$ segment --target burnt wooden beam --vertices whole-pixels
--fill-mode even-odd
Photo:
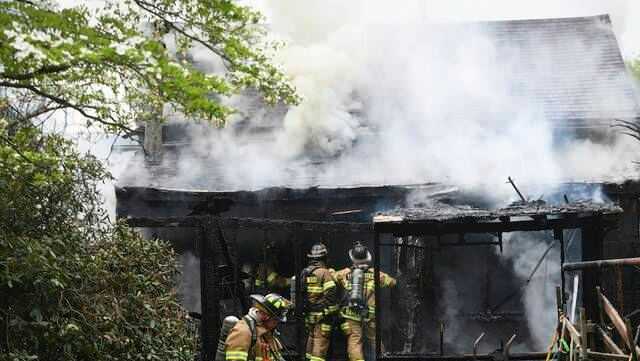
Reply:
[[[371,223],[334,221],[336,222],[323,221],[289,220],[277,219],[255,218],[241,218],[217,217],[218,221],[221,227],[225,228],[229,227],[240,228],[254,228],[264,230],[271,230],[294,229],[313,232],[318,231],[326,231],[329,229],[333,232],[371,232],[373,229]],[[151,218],[143,217],[128,218],[124,221],[131,227],[198,227],[208,218],[205,216],[186,216],[182,217]]]
[[[147,227],[152,228],[160,228],[191,227],[200,227],[206,218],[205,216],[188,216],[184,217],[160,217],[156,218],[144,217],[135,217],[122,219],[131,227],[136,227],[143,228]]]
[[[576,218],[567,218],[547,219],[544,223],[534,220],[523,220],[517,221],[512,219],[508,222],[491,221],[487,222],[416,222],[409,221],[374,223],[374,230],[380,233],[388,233],[399,237],[411,235],[435,235],[469,233],[492,233],[526,231],[535,231],[559,229],[589,228],[590,223],[597,219],[602,219],[602,223],[612,224],[616,224],[617,220],[617,215],[608,215],[604,216],[599,216]]]
[[[237,191],[197,191],[174,189],[167,189],[147,187],[116,187],[116,197],[120,200],[136,199],[142,201],[185,202],[200,202],[204,199],[208,198],[228,199],[238,203],[253,204],[265,202],[322,199],[348,199],[362,197],[368,198],[372,197],[391,196],[404,197],[412,190],[436,185],[436,183],[412,186],[380,186],[331,188],[327,187],[292,188],[282,187],[270,187],[254,191],[241,190]]]

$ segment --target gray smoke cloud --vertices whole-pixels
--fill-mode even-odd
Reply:
[[[573,73],[562,79],[549,79],[546,75],[553,64],[553,54],[535,53],[535,60],[527,59],[516,49],[497,48],[482,26],[443,25],[447,21],[460,21],[589,15],[612,12],[614,25],[622,39],[637,31],[627,16],[638,7],[626,1],[614,1],[604,5],[594,1],[555,4],[549,1],[529,6],[503,1],[483,2],[455,1],[443,3],[408,1],[393,5],[380,1],[254,1],[249,3],[258,7],[266,14],[272,36],[288,43],[278,57],[304,100],[298,107],[269,109],[251,93],[224,100],[239,109],[239,115],[231,120],[228,128],[217,131],[194,130],[193,146],[181,154],[177,164],[166,163],[176,171],[165,178],[135,175],[131,181],[137,184],[176,188],[255,189],[276,185],[296,187],[420,183],[434,181],[457,185],[463,188],[485,190],[498,200],[512,198],[512,190],[503,181],[510,175],[522,185],[533,188],[565,181],[594,181],[626,179],[637,173],[633,163],[638,147],[633,139],[619,136],[599,143],[586,139],[573,139],[569,134],[561,145],[555,144],[553,121],[526,98],[513,91],[523,79],[532,89],[552,82],[579,83],[584,75]],[[603,55],[576,38],[573,47],[587,54],[578,64],[585,69],[596,67]],[[601,108],[616,114],[620,101],[603,92],[591,94]],[[534,62],[533,66],[524,78],[518,72],[523,62]],[[202,67],[217,68],[195,52]],[[620,73],[617,82],[628,82],[627,73]],[[256,131],[268,126],[269,132]]]
[[[200,263],[199,258],[190,252],[185,252],[179,256],[181,271],[180,275],[178,293],[180,296],[182,305],[191,312],[201,312],[200,275]]]
[[[239,116],[231,120],[229,128],[216,132],[197,132],[193,147],[184,153],[175,172],[165,179],[130,171],[124,174],[114,166],[114,176],[136,184],[183,188],[210,188],[222,177],[228,189],[253,189],[276,185],[307,187],[311,185],[344,186],[363,184],[392,184],[437,181],[469,188],[490,188],[496,200],[512,197],[511,189],[503,183],[507,175],[526,186],[555,183],[559,181],[620,180],[636,173],[631,161],[638,149],[634,140],[624,137],[603,144],[573,139],[563,148],[553,144],[552,125],[538,110],[512,94],[510,76],[523,60],[518,52],[509,53],[495,48],[481,28],[439,32],[437,27],[425,25],[488,20],[582,16],[609,13],[624,56],[630,59],[638,54],[640,4],[630,0],[581,0],[522,2],[503,0],[459,0],[441,1],[407,0],[391,3],[379,0],[336,1],[247,0],[240,2],[256,7],[266,15],[271,36],[288,44],[276,60],[282,64],[305,100],[296,108],[269,110],[254,96],[239,96],[223,100],[241,110]],[[191,53],[198,66],[208,71],[220,70],[221,62],[197,47]],[[536,54],[537,69],[527,80],[533,83],[540,81],[551,61],[551,54]],[[239,135],[235,126],[241,123],[250,129],[266,126],[273,128],[269,135]],[[95,9],[105,1],[80,2],[73,0],[61,0],[62,7],[82,4]],[[598,94],[593,98],[599,99],[611,109],[616,109],[617,101],[606,94]],[[593,54],[593,59],[586,59],[585,64],[596,64],[602,54]],[[170,49],[174,39],[167,36],[166,41]],[[179,115],[173,115],[174,121],[181,121]],[[577,41],[575,47],[587,46]]]

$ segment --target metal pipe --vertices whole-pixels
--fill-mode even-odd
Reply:
[[[441,321],[440,324],[439,334],[440,338],[440,356],[443,356],[444,354],[444,322]]]
[[[561,269],[565,262],[565,250],[564,233],[562,229],[554,230],[556,240],[558,240],[560,244],[560,261]],[[563,305],[566,304],[566,300],[565,291],[566,286],[565,273],[561,271],[561,277],[562,301]]]
[[[473,345],[473,351],[474,359],[477,355],[477,350],[480,342],[485,335],[484,331],[483,333],[480,334],[480,335],[475,341]]]
[[[640,257],[633,258],[611,259],[604,260],[590,261],[579,262],[565,263],[562,267],[562,271],[571,271],[587,269],[596,268],[604,268],[608,267],[625,265],[626,266],[636,266],[640,265]]]
[[[375,317],[376,326],[375,339],[375,350],[376,360],[380,354],[381,356],[382,343],[381,336],[382,332],[380,332],[381,329],[382,311],[385,307],[381,307],[381,288],[379,283],[380,279],[381,256],[380,235],[377,231],[374,234],[374,279],[374,290],[375,310],[376,308]],[[362,336],[366,338],[366,333]]]
[[[526,199],[519,190],[510,176],[508,177],[508,181],[512,186],[517,193],[523,203],[526,203],[527,201]]]
[[[513,334],[509,340],[507,342],[504,348],[504,359],[505,361],[509,361],[509,354],[510,348],[512,344],[516,337],[516,334]]]

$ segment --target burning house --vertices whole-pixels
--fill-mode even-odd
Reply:
[[[131,226],[145,229],[146,234],[171,240],[185,261],[182,297],[190,311],[202,313],[202,352],[207,360],[214,356],[221,316],[244,313],[253,270],[261,263],[271,263],[278,274],[288,277],[298,274],[305,265],[304,256],[314,242],[324,241],[329,249],[329,264],[336,269],[350,266],[347,252],[357,239],[373,250],[376,268],[397,278],[398,286],[389,292],[376,288],[378,330],[376,337],[377,359],[426,359],[473,353],[472,358],[499,359],[494,350],[506,350],[507,358],[537,359],[550,340],[556,308],[555,286],[562,286],[561,301],[577,298],[585,307],[597,303],[592,288],[601,284],[626,314],[633,316],[640,305],[639,278],[635,271],[585,272],[577,278],[559,272],[564,262],[638,256],[640,241],[638,203],[640,187],[629,170],[605,175],[578,171],[577,163],[599,159],[561,157],[562,176],[549,178],[542,147],[537,142],[507,167],[517,163],[521,176],[535,174],[522,188],[532,185],[537,177],[545,178],[545,187],[526,190],[525,195],[544,189],[544,195],[538,200],[498,198],[487,187],[474,187],[456,177],[471,167],[479,167],[478,178],[496,174],[494,163],[509,159],[502,151],[522,151],[504,140],[525,130],[524,139],[540,137],[543,146],[564,152],[619,149],[620,137],[613,126],[616,120],[634,121],[640,117],[640,108],[607,15],[593,17],[504,21],[474,24],[440,25],[429,28],[429,44],[439,50],[426,53],[425,66],[434,58],[460,64],[459,47],[441,46],[472,34],[478,53],[490,52],[490,59],[478,59],[482,72],[498,82],[482,89],[482,97],[459,84],[447,84],[446,96],[434,95],[424,111],[399,102],[393,106],[406,118],[438,117],[452,127],[449,135],[439,139],[430,130],[446,131],[447,127],[430,128],[411,122],[402,138],[384,141],[399,125],[367,121],[387,114],[376,101],[390,94],[366,88],[347,96],[360,99],[358,106],[344,108],[338,116],[356,120],[358,135],[332,153],[314,151],[322,138],[323,150],[335,145],[329,136],[301,143],[303,156],[278,158],[264,156],[284,140],[307,136],[281,128],[293,110],[264,108],[256,98],[246,98],[244,117],[223,131],[177,122],[145,129],[146,158],[139,151],[116,188],[118,217],[126,219]],[[292,357],[304,357],[303,322],[299,319],[284,326],[285,341]],[[331,359],[344,359],[344,341],[337,329],[332,338]],[[503,178],[487,180],[498,193],[513,192],[505,182],[511,170],[506,168]],[[385,155],[385,144],[401,150],[407,143],[413,147],[402,157]],[[471,120],[480,132],[474,132],[471,140],[456,123]],[[536,120],[545,125],[541,128],[508,127],[500,124],[522,124]],[[453,139],[471,144],[470,151],[457,156],[466,145],[448,144]],[[484,93],[498,87],[499,101]],[[455,96],[459,107],[442,109]],[[447,146],[455,156],[441,161]],[[578,279],[580,293],[570,292]],[[320,130],[311,127],[302,129],[317,134]],[[379,70],[376,60],[366,65]],[[483,80],[470,75],[470,83]],[[430,92],[438,86],[424,84]],[[381,53],[389,42],[381,41]],[[275,289],[288,295],[290,289]],[[420,42],[420,34],[410,41]]]

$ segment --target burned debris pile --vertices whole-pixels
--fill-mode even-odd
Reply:
[[[585,308],[581,307],[576,314],[575,306],[566,312],[564,312],[559,298],[558,303],[558,324],[548,349],[546,359],[549,360],[554,353],[554,359],[575,361],[582,360],[638,360],[640,349],[637,345],[640,329],[633,330],[629,319],[621,315],[614,305],[604,294],[600,287],[596,287],[596,293],[598,298],[597,313],[598,317],[594,319],[587,319]],[[557,293],[561,294],[559,288]]]
[[[466,274],[468,279],[475,279],[483,267],[478,259],[483,259],[483,247],[495,245],[503,249],[503,234],[516,232],[518,236],[510,235],[512,243],[525,236],[522,232],[529,233],[546,249],[533,269],[524,284],[504,284],[505,288],[498,293],[483,290],[487,298],[479,303],[466,301],[458,306],[486,307],[486,311],[482,308],[476,308],[473,319],[475,325],[457,316],[457,320],[479,336],[474,342],[465,338],[464,343],[474,346],[461,347],[463,351],[473,349],[473,354],[456,354],[457,358],[481,359],[512,359],[520,357],[527,359],[550,359],[549,351],[538,348],[516,355],[509,349],[516,337],[520,339],[529,337],[517,317],[503,317],[509,315],[521,316],[519,311],[515,313],[507,307],[504,311],[494,312],[509,303],[518,310],[517,302],[524,302],[523,290],[530,282],[534,274],[551,249],[559,246],[560,273],[565,263],[567,246],[573,242],[576,230],[580,233],[581,253],[577,260],[588,261],[602,259],[601,249],[606,233],[617,226],[622,209],[614,204],[580,201],[551,204],[538,200],[532,202],[520,201],[503,208],[493,210],[434,202],[419,207],[401,208],[379,213],[373,219],[376,237],[375,254],[384,254],[385,247],[408,247],[403,243],[388,243],[384,235],[419,241],[412,246],[428,252],[436,251],[441,254],[446,247],[476,247],[467,258],[460,271],[473,269],[473,274]],[[584,316],[595,320],[599,299],[595,291],[603,279],[596,273],[584,273],[581,282],[581,304],[590,311]],[[493,343],[498,332],[498,338],[507,342],[493,353],[481,354],[477,352],[478,344],[485,334],[493,335]],[[412,356],[416,359],[437,359],[448,353],[442,341],[447,336],[442,332],[439,355],[421,352]],[[568,296],[559,291],[558,306],[560,312],[566,308]],[[405,359],[406,354],[392,352],[384,355],[385,360]],[[560,289],[566,290],[564,273],[559,279]],[[381,320],[385,318],[384,307],[378,316]],[[457,279],[454,275],[448,274],[449,279]],[[428,263],[438,263],[436,259]]]

